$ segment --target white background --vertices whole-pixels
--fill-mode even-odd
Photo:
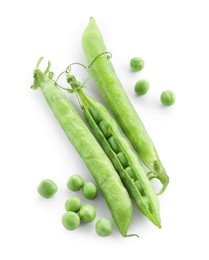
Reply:
[[[24,260],[63,259],[145,259],[208,259],[208,211],[209,191],[208,184],[209,140],[208,114],[209,108],[209,14],[208,1],[177,0],[141,1],[95,1],[91,0],[85,1],[76,0],[42,1],[11,1],[7,0],[0,3],[0,24],[1,28],[0,57],[1,86],[0,111],[1,124],[0,147],[1,158],[0,169],[0,260],[20,259]],[[71,232],[64,229],[61,223],[65,200],[74,194],[67,189],[65,184],[69,176],[75,173],[81,174],[85,180],[92,180],[89,172],[70,143],[45,102],[40,90],[34,91],[29,88],[33,80],[32,75],[35,64],[40,56],[46,57],[43,68],[49,58],[52,63],[52,68],[57,76],[70,62],[86,62],[81,47],[81,37],[90,16],[94,16],[102,32],[108,49],[113,55],[112,61],[128,95],[143,121],[157,149],[170,177],[170,183],[165,193],[159,197],[161,206],[162,229],[160,231],[136,210],[128,233],[138,233],[140,238],[122,238],[115,226],[113,235],[106,238],[97,237],[94,230],[94,223],[83,225],[75,231]],[[45,200],[38,196],[35,188],[43,178],[52,178],[60,189],[53,199]],[[135,81],[142,78],[148,79],[150,83],[150,91],[145,97],[136,97],[133,88]],[[172,89],[176,95],[176,104],[169,108],[161,106],[159,99],[161,92],[166,89]],[[142,57],[145,61],[144,71],[132,74],[129,69],[129,59],[134,56]],[[111,217],[100,193],[98,199],[93,202],[97,210],[98,217]],[[103,101],[91,79],[87,85],[87,92]],[[79,80],[84,80],[88,75],[80,68],[74,71]],[[75,97],[70,95],[70,100],[78,108]],[[76,193],[82,198],[81,193]]]

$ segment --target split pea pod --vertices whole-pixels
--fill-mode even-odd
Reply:
[[[157,194],[161,194],[166,188],[169,182],[169,178],[160,160],[154,145],[137,113],[127,96],[123,88],[121,83],[116,74],[113,66],[110,60],[103,55],[102,55],[93,63],[89,69],[89,71],[102,95],[116,120],[138,154],[143,162],[150,171],[148,174],[150,179],[155,178],[159,179],[162,184],[162,188]],[[88,64],[89,64],[98,56],[102,53],[106,52],[106,47],[99,29],[93,17],[91,17],[88,25],[83,34],[82,42],[83,48]]]
[[[116,171],[120,177],[124,185],[135,202],[138,209],[150,220],[160,228],[160,215],[159,204],[157,196],[144,170],[140,164],[138,159],[127,140],[125,138],[120,131],[115,121],[103,105],[94,99],[84,93],[81,89],[82,83],[78,82],[73,75],[69,75],[66,80],[78,94],[85,119],[97,140],[111,161]]]
[[[98,143],[89,130],[76,111],[62,91],[57,87],[51,78],[52,74],[49,70],[50,66],[43,72],[39,70],[40,59],[34,72],[34,83],[31,88],[36,89],[40,87],[47,102],[61,126],[65,132],[68,138],[83,160],[91,173],[102,193],[106,201],[113,218],[122,236],[126,236],[128,227],[132,218],[132,204],[129,196],[112,164]]]

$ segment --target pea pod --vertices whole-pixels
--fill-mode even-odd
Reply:
[[[103,105],[83,92],[80,87],[81,83],[77,81],[73,75],[69,75],[67,79],[68,83],[77,91],[80,100],[80,104],[83,111],[84,116],[94,135],[109,158],[127,190],[135,202],[139,210],[156,225],[160,228],[160,221],[159,204],[157,196],[144,170],[140,164],[136,155],[127,141],[120,131],[115,121]]]
[[[138,154],[143,162],[150,171],[149,176],[150,179],[155,178],[159,179],[162,184],[162,188],[157,194],[161,194],[166,188],[169,182],[169,178],[160,160],[154,145],[137,113],[127,96],[116,74],[111,61],[102,55],[92,64],[89,70],[96,83],[97,86],[116,120]],[[106,52],[106,48],[100,31],[93,17],[91,17],[88,25],[83,35],[82,42],[84,52],[88,63],[89,63],[102,53]]]
[[[34,83],[32,87],[34,89],[40,87],[46,100],[60,124],[64,130],[68,138],[83,160],[91,173],[102,193],[107,203],[113,218],[122,236],[126,236],[128,227],[132,217],[132,204],[128,194],[119,177],[108,158],[87,127],[62,91],[56,86],[50,77],[53,73],[49,72],[50,67],[49,65],[44,73],[39,70],[40,59],[34,72]]]

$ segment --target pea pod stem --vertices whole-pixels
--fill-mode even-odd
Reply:
[[[138,154],[146,167],[152,172],[155,177],[161,181],[162,185],[162,189],[157,194],[161,194],[166,188],[169,182],[169,178],[161,162],[154,145],[137,113],[127,96],[116,74],[113,66],[110,60],[102,56],[94,62],[89,70],[90,74],[95,81],[98,88],[115,118],[116,120]],[[90,62],[101,53],[107,51],[100,31],[93,17],[91,17],[88,25],[83,34],[82,43],[84,52],[88,63]]]
[[[40,59],[34,73],[34,82],[31,88],[35,89],[40,88],[47,102],[61,126],[65,132],[68,138],[83,160],[91,173],[102,193],[104,198],[106,201],[115,222],[121,234],[125,237],[127,234],[128,227],[132,218],[133,209],[132,208],[132,204],[128,194],[110,161],[89,130],[67,98],[61,90],[57,86],[53,80],[48,76],[50,75],[49,68],[46,69],[44,73],[38,68],[42,59]]]

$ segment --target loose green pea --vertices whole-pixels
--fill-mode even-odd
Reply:
[[[102,218],[96,222],[96,233],[100,236],[105,237],[111,235],[113,231],[113,229],[111,221],[105,218]]]
[[[73,230],[80,226],[80,219],[78,215],[74,212],[66,212],[62,217],[62,223],[65,228],[69,230]]]
[[[134,88],[137,95],[142,96],[140,95],[144,95],[148,92],[149,88],[149,82],[146,80],[140,80],[138,81],[137,81]]]
[[[163,91],[160,98],[163,105],[168,106],[170,106],[174,104],[175,102],[175,96],[173,92],[169,90],[165,90],[167,91]]]
[[[135,57],[133,58],[132,58],[130,62],[130,66],[132,71],[140,71],[142,70],[144,66],[144,62],[141,58]]]
[[[98,193],[98,189],[96,185],[92,182],[86,182],[83,187],[82,190],[83,196],[87,199],[91,200],[95,199]]]
[[[76,174],[72,175],[68,180],[67,185],[68,189],[73,190],[71,191],[76,191],[80,190],[83,186],[84,185],[84,181],[80,175]]]
[[[95,208],[91,205],[89,204],[85,204],[87,205],[82,206],[78,214],[79,214],[81,220],[86,223],[92,222],[95,218],[96,216],[96,212]]]
[[[52,180],[48,179],[43,179],[45,180],[42,180],[37,189],[38,193],[43,197],[46,198],[50,198],[54,196],[54,195],[57,191],[57,186]]]
[[[73,198],[69,198],[65,203],[65,207],[66,211],[78,212],[80,209],[82,205],[82,203],[80,199],[76,197],[71,197]]]

